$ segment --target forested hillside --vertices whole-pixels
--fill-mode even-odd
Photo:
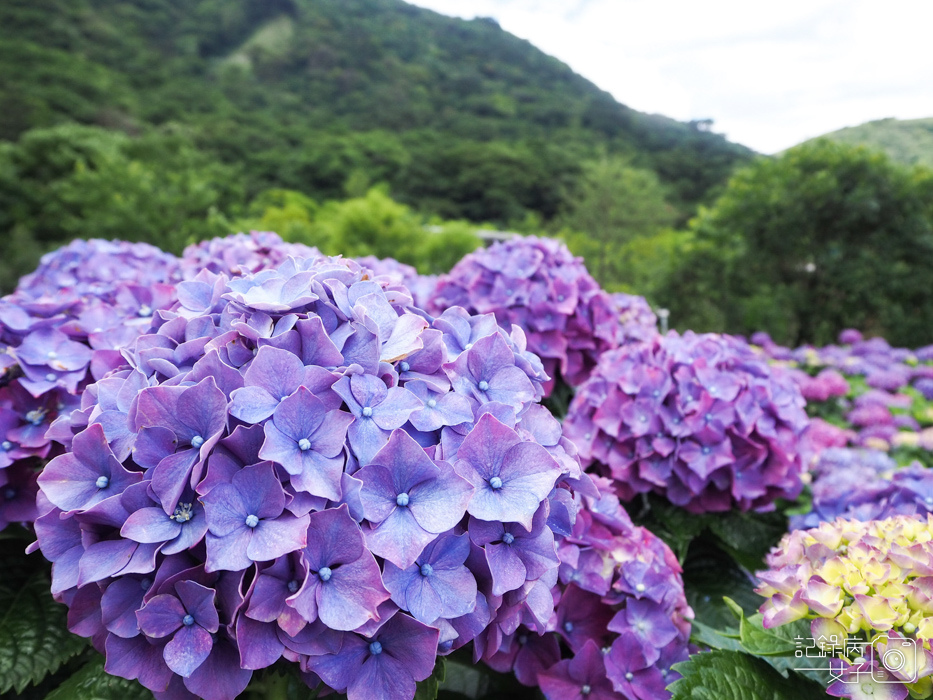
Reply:
[[[172,148],[230,169],[222,190],[237,190],[216,203],[231,208],[270,188],[294,189],[317,199],[340,198],[379,182],[388,183],[392,196],[427,213],[507,225],[532,215],[549,221],[572,195],[584,160],[605,154],[629,156],[633,165],[655,171],[669,189],[671,202],[683,220],[752,153],[700,127],[630,110],[556,60],[499,28],[495,21],[453,19],[394,0],[4,0],[0,8],[0,138],[13,143],[31,130],[71,121],[123,132],[133,138],[171,132]],[[158,147],[146,158],[159,159]]]
[[[921,165],[933,168],[933,118],[906,120],[888,118],[868,122],[852,127],[848,127],[826,134],[824,138],[849,145],[864,146],[885,152],[893,161],[908,165]]]

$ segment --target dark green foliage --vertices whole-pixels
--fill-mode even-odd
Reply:
[[[825,697],[825,690],[818,684],[790,671],[786,678],[763,660],[741,652],[716,650],[691,656],[689,660],[673,666],[683,677],[669,686],[673,700],[820,700]]]
[[[99,127],[68,124],[26,132],[17,143],[0,143],[0,233],[9,244],[10,252],[4,251],[3,291],[9,291],[18,277],[34,267],[39,253],[77,238],[93,237],[148,242],[178,254],[187,243],[229,232],[229,225],[220,211],[234,211],[244,196],[239,168],[218,164],[194,146],[187,130],[178,128],[157,129],[137,138]]]
[[[777,341],[793,345],[809,342],[819,345],[832,342],[842,328],[857,327],[871,335],[883,335],[894,345],[916,347],[933,341],[933,299],[928,282],[933,272],[933,173],[920,169],[907,170],[890,162],[884,155],[823,140],[798,146],[775,159],[762,159],[736,174],[719,200],[690,224],[694,240],[668,281],[659,301],[670,308],[676,327],[747,334],[766,329]]]
[[[631,288],[637,281],[631,247],[636,241],[657,235],[660,230],[674,224],[675,212],[666,199],[666,192],[652,171],[632,167],[627,161],[619,159],[605,159],[587,163],[573,200],[560,222],[570,230],[562,234],[572,251],[589,261],[589,271],[604,286],[624,286]]]
[[[546,220],[556,215],[579,172],[579,162],[604,150],[633,157],[637,166],[651,169],[672,188],[674,204],[684,215],[724,181],[735,164],[747,160],[751,152],[716,135],[663,117],[643,115],[622,105],[559,62],[489,22],[453,19],[394,0],[192,0],[11,0],[0,7],[0,139],[15,140],[30,129],[74,121],[140,134],[167,123],[185,123],[196,148],[217,161],[242,166],[247,198],[271,188],[295,189],[320,200],[342,197],[349,179],[361,172],[369,184],[387,182],[396,198],[425,212],[504,225],[534,212]]]
[[[40,570],[20,582],[9,576],[0,589],[0,694],[13,690],[21,693],[28,685],[40,682],[47,674],[52,673],[86,646],[86,641],[71,634],[66,628],[66,608],[53,600],[49,591],[48,572]]]
[[[46,700],[151,700],[152,693],[135,681],[128,680],[107,674],[104,670],[104,657],[96,653],[82,668],[46,696]]]
[[[851,145],[860,145],[885,152],[893,161],[907,165],[918,164],[933,168],[933,118],[905,120],[886,118],[865,123],[826,134],[822,137],[835,141]]]

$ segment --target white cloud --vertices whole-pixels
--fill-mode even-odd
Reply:
[[[413,4],[460,17],[492,16],[507,30],[559,58],[630,107],[682,119],[714,118],[715,128],[731,139],[770,154],[822,133],[869,120],[893,116],[906,119],[933,116],[933,52],[929,51],[929,31],[933,23],[933,3],[925,0],[785,0],[779,3],[720,0],[689,2],[681,0],[414,0]]]

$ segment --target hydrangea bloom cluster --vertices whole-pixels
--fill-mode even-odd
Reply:
[[[648,341],[658,334],[658,319],[645,298],[640,296],[627,294],[619,292],[611,295],[617,317],[622,325],[622,333],[625,340]]]
[[[408,698],[434,668],[435,658],[469,642],[491,625],[504,630],[533,619],[543,629],[553,614],[551,591],[559,565],[555,536],[571,533],[578,504],[571,488],[592,488],[558,422],[537,402],[546,376],[519,329],[502,330],[492,315],[474,316],[454,307],[433,319],[417,309],[403,287],[384,281],[350,259],[314,257],[235,277],[206,270],[178,285],[178,304],[154,315],[152,328],[123,353],[128,362],[88,388],[72,418],[69,451],[48,463],[39,480],[43,513],[36,521],[39,548],[53,563],[52,593],[70,607],[69,627],[106,653],[108,673],[138,680],[160,698],[232,698],[244,689],[253,672],[284,658],[298,664],[309,684],[323,683],[353,699]]]
[[[766,559],[769,570],[757,574],[762,585],[756,591],[768,599],[761,607],[765,628],[777,627],[801,619],[811,619],[811,635],[828,652],[839,679],[828,688],[828,695],[863,700],[904,700],[907,696],[925,698],[933,696],[933,654],[929,645],[933,635],[933,591],[930,573],[933,568],[933,516],[899,516],[866,522],[840,519],[809,530],[798,530],[786,535]],[[898,654],[885,656],[895,649]]]
[[[438,275],[420,275],[415,267],[398,261],[392,258],[379,258],[373,255],[355,258],[358,263],[372,271],[376,277],[386,277],[392,285],[400,285],[406,288],[410,293],[416,306],[420,308],[428,308],[438,280]]]
[[[598,497],[586,497],[572,534],[561,542],[559,582],[554,594],[557,601],[552,639],[535,641],[536,651],[530,655],[526,646],[513,643],[491,661],[502,663],[511,655],[517,676],[528,680],[536,670],[537,682],[548,699],[559,700],[566,698],[626,698],[630,700],[661,700],[670,697],[665,688],[678,677],[670,665],[687,659],[692,613],[685,599],[679,564],[667,544],[643,528],[634,526],[605,480],[597,479],[600,490]]]
[[[629,345],[604,354],[592,377],[579,389],[570,406],[564,425],[566,435],[577,445],[584,466],[594,464],[603,475],[612,478],[615,490],[623,501],[652,490],[692,512],[762,509],[772,508],[775,498],[795,498],[802,488],[799,440],[808,423],[801,394],[791,379],[770,365],[741,339],[722,335],[672,332],[647,343]]]
[[[822,450],[812,470],[812,510],[808,514],[791,516],[791,529],[806,529],[841,517],[863,521],[884,519],[898,514],[911,515],[933,512],[933,472],[917,462],[902,468],[885,452],[873,450],[836,447]]]
[[[37,271],[23,278],[14,293],[0,299],[0,531],[10,522],[31,522],[35,516],[36,474],[42,460],[55,455],[55,420],[68,415],[87,384],[123,362],[119,351],[150,325],[153,312],[174,303],[174,283],[178,275],[178,260],[147,244],[97,240],[79,240],[43,257]]]
[[[568,385],[577,386],[588,377],[602,353],[626,341],[625,328],[618,320],[619,313],[628,309],[623,302],[613,300],[588,273],[581,258],[574,257],[563,243],[554,240],[529,236],[496,243],[466,256],[446,275],[440,277],[432,299],[432,308],[440,310],[457,305],[476,313],[494,313],[499,323],[508,328],[515,324],[527,330],[528,347],[542,358],[547,373],[552,377],[559,375]],[[643,314],[633,307],[634,316],[627,325],[637,325]]]
[[[183,252],[180,263],[185,280],[193,278],[202,270],[206,269],[215,273],[223,273],[229,277],[255,273],[279,265],[289,257],[313,257],[320,254],[317,249],[298,243],[290,243],[283,240],[276,232],[252,231],[248,233],[239,233],[225,237],[206,240],[187,246]]]
[[[65,298],[72,299],[99,295],[110,301],[122,283],[144,286],[177,281],[180,275],[178,258],[147,243],[136,242],[76,239],[67,245],[44,255],[35,271],[20,278],[16,292],[31,299]]]
[[[839,344],[819,348],[804,346],[793,350],[776,345],[765,333],[755,334],[751,339],[774,361],[791,366],[791,373],[810,405],[811,414],[836,413],[854,428],[846,444],[884,450],[906,447],[933,450],[933,430],[921,431],[921,423],[910,414],[918,396],[928,402],[933,394],[933,346],[913,351],[902,348],[893,348],[882,338],[864,339],[858,331],[849,329],[840,333]],[[922,418],[923,424],[933,423],[933,414]]]

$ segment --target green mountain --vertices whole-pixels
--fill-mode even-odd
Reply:
[[[857,126],[844,128],[827,134],[822,137],[838,142],[853,145],[862,145],[885,152],[893,161],[908,165],[921,165],[933,168],[933,118],[906,120],[888,118],[868,122]]]
[[[183,153],[185,162],[201,156],[238,178],[223,206],[236,208],[271,187],[298,190],[319,200],[361,192],[370,184],[386,182],[393,197],[428,213],[506,225],[529,218],[550,221],[574,195],[583,161],[606,154],[629,156],[633,165],[654,170],[668,189],[671,201],[684,220],[753,153],[701,127],[629,109],[555,59],[499,28],[493,20],[456,20],[395,0],[2,0],[0,16],[0,142],[22,142],[38,128],[74,122],[120,132],[145,145],[117,144],[126,159],[156,158],[163,152]],[[29,176],[42,183],[44,158],[32,158]],[[153,146],[153,134],[170,133],[169,146]]]

